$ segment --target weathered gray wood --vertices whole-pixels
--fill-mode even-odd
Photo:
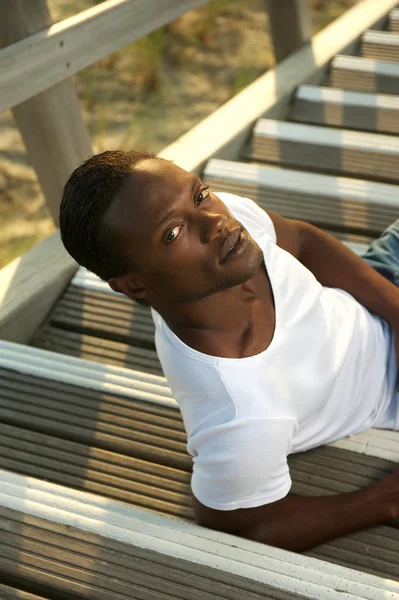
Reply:
[[[123,455],[97,448],[93,443],[90,447],[58,437],[44,434],[26,429],[0,424],[1,439],[0,444],[0,468],[6,468],[21,474],[42,478],[60,485],[64,485],[149,509],[163,514],[167,514],[190,520],[194,519],[190,498],[190,473],[152,462],[141,460],[133,456]]]
[[[375,237],[396,219],[399,212],[399,202],[396,186],[322,174],[318,174],[307,171],[303,172],[262,165],[212,159],[208,163],[204,173],[204,179],[216,192],[223,191],[250,198],[258,203],[263,209],[275,211],[285,217],[307,221],[325,229],[363,234]]]
[[[0,52],[0,78],[2,82],[0,93],[0,110],[14,106],[74,75],[81,70],[145,35],[176,19],[182,14],[206,2],[206,0],[119,0],[108,0],[50,27],[50,21],[46,7],[46,0],[19,0],[11,3],[2,0],[3,13],[0,20],[4,18],[4,27],[18,28],[19,36],[13,36],[12,31],[7,35],[6,42],[13,45]]]
[[[372,133],[315,126],[310,126],[298,123],[277,121],[269,119],[260,119],[255,127],[249,156],[253,159],[274,163],[284,166],[324,171],[341,175],[347,175],[394,183],[399,182],[399,140],[393,136]]]
[[[364,0],[348,11],[339,19],[314,37],[311,48],[306,46],[293,54],[278,67],[269,71],[187,133],[164,149],[159,155],[175,162],[190,171],[200,172],[206,161],[214,155],[235,160],[239,158],[243,142],[257,118],[266,113],[274,113],[278,109],[278,118],[285,117],[292,94],[297,86],[306,82],[319,83],[326,71],[331,60],[337,52],[356,43],[363,31],[383,19],[388,11],[395,6],[396,0]],[[48,271],[48,266],[52,266],[52,249],[49,247],[47,257],[40,255],[40,261],[29,265],[29,270],[23,271],[26,282],[24,289],[24,303],[20,302],[17,294],[13,294],[11,310],[15,316],[6,331],[6,339],[26,342],[44,319],[54,300],[53,292],[59,293],[58,285],[66,286],[71,276],[69,271],[61,270],[58,276],[54,290],[51,284],[53,273]],[[0,52],[0,62],[4,59],[1,76],[4,82],[4,72],[11,73],[12,69],[8,69],[14,50],[10,47],[5,58],[5,50]],[[4,296],[10,282],[9,272],[0,271],[0,293]],[[46,283],[41,286],[43,293],[38,293],[36,282],[39,273]],[[10,10],[16,4],[3,2]],[[1,86],[0,95],[6,90],[9,86]],[[22,85],[26,79],[24,75],[18,83]],[[19,327],[19,319],[23,320],[24,326]],[[30,53],[23,55],[28,62]],[[95,8],[103,8],[102,4]],[[50,53],[46,53],[46,61]],[[46,68],[40,72],[45,74]]]
[[[232,573],[228,574],[216,569],[126,544],[57,524],[2,508],[0,512],[0,528],[5,548],[3,563],[6,574],[17,572],[19,563],[18,552],[20,551],[28,566],[23,572],[29,584],[45,582],[46,574],[51,590],[56,590],[57,598],[69,598],[68,584],[79,594],[79,598],[89,598],[107,600],[119,600],[130,598],[137,600],[177,600],[237,600],[244,595],[246,600],[305,600],[303,596],[278,590]]]
[[[399,133],[399,97],[388,94],[375,94],[340,90],[329,87],[305,86],[300,86],[296,93],[295,100],[290,116],[291,120],[316,124],[342,127],[346,129],[353,129],[383,133]]]
[[[395,9],[397,10],[393,10],[390,14],[389,21],[390,30],[394,32],[399,33],[399,9]]]
[[[75,262],[66,252],[60,240],[59,231],[51,236],[24,255],[0,270],[0,339],[13,341],[21,343],[29,343],[78,267]]]
[[[362,33],[368,28],[385,21],[387,12],[396,6],[396,0],[363,0],[347,11],[338,19],[313,37],[311,46],[306,45],[291,55],[274,69],[270,70],[180,138],[171,144],[159,154],[163,157],[173,161],[189,171],[199,172],[210,157],[217,157],[232,160],[239,159],[242,146],[256,120],[263,115],[285,118],[292,95],[298,85],[306,83],[320,84],[328,69],[330,62],[337,53],[345,51],[353,51]],[[279,0],[275,0],[276,5],[280,4]]]
[[[367,537],[349,536],[333,548],[342,548],[337,561],[357,553],[362,564],[361,570],[351,571],[303,556],[206,529],[178,519],[174,519],[46,482],[29,479],[2,470],[0,474],[0,528],[2,532],[2,544],[0,550],[2,573],[12,558],[15,566],[24,565],[35,571],[45,571],[49,576],[56,574],[68,578],[72,576],[76,582],[95,584],[100,580],[104,590],[112,590],[97,575],[106,575],[117,582],[121,593],[125,583],[132,582],[133,598],[141,598],[137,591],[141,584],[152,590],[157,590],[161,579],[175,583],[173,598],[208,600],[207,595],[196,594],[206,592],[210,582],[214,583],[212,598],[239,599],[247,591],[256,591],[260,597],[283,599],[288,591],[315,600],[338,600],[342,597],[375,600],[386,598],[396,599],[399,594],[399,582],[394,580],[398,562],[393,559],[399,543],[399,530],[384,526],[366,532]],[[365,574],[369,568],[381,569],[382,580]],[[231,585],[230,589],[218,587],[223,581]],[[387,541],[386,549],[380,544],[384,537]],[[16,554],[9,556],[10,548],[14,548]],[[274,586],[277,592],[268,589],[264,586]],[[363,556],[366,544],[368,549],[367,555]],[[167,594],[170,588],[165,586],[163,591]],[[86,580],[88,571],[92,580]]]
[[[0,584],[0,596],[1,600],[48,600],[42,595],[38,596],[25,591],[23,591],[14,587],[9,586]]]
[[[53,326],[47,325],[40,330],[33,341],[34,346],[48,350],[81,358],[142,371],[159,375],[163,374],[155,349],[148,349],[134,346],[101,338],[70,331]]]
[[[57,326],[72,331],[112,340],[124,344],[140,346],[149,349],[154,349],[154,326],[149,309],[145,308],[133,303],[126,298],[122,298],[118,296],[70,286],[65,294],[57,304],[50,317],[51,323]]]
[[[186,439],[179,411],[172,409],[165,413],[166,418],[163,423],[157,412],[149,411],[150,403],[129,401],[135,408],[133,412],[120,409],[127,400],[114,394],[107,394],[107,402],[104,394],[79,387],[19,374],[9,371],[1,370],[0,421],[13,426],[19,426],[49,435],[54,435],[80,444],[91,445],[114,452],[131,456],[177,468],[189,470],[191,462],[185,450]],[[150,425],[151,413],[155,417]]]
[[[89,133],[82,116],[75,90],[71,81],[65,81],[42,93],[32,97],[36,93],[33,89],[29,99],[21,98],[24,102],[15,106],[17,102],[13,102],[13,113],[27,149],[29,158],[35,170],[45,196],[48,208],[55,223],[58,223],[59,205],[63,187],[72,170],[84,159],[92,153]],[[16,0],[12,3],[4,1],[0,4],[0,47],[6,46],[26,37],[50,25],[51,21],[46,0]],[[35,74],[31,72],[25,74],[25,83],[35,81]],[[3,69],[1,90],[7,89],[9,84],[3,81]],[[7,72],[12,73],[16,70],[9,62]],[[28,53],[33,53],[31,47]]]
[[[311,14],[308,0],[280,0],[277,2],[274,0],[266,0],[266,4],[268,12],[270,25],[270,31],[273,44],[276,63],[280,62],[290,54],[298,49],[305,43],[310,40],[312,33]]]
[[[384,31],[370,31],[372,30],[366,32],[362,37],[362,50],[363,56],[371,59],[392,62],[399,62],[399,33]]]
[[[362,92],[368,92],[386,94],[393,94],[397,95],[399,87],[399,64],[353,56],[338,55],[333,60],[331,66],[331,83],[333,87],[337,88]]]

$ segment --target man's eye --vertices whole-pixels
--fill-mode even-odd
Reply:
[[[166,243],[169,243],[175,240],[178,236],[180,232],[181,228],[181,226],[176,226],[170,231],[165,240]]]
[[[202,203],[209,195],[209,190],[208,192],[209,186],[207,186],[201,190],[197,197],[196,204],[198,205]]]

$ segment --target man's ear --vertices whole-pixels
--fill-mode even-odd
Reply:
[[[107,282],[113,291],[123,294],[133,300],[140,299],[146,299],[149,294],[146,288],[140,280],[140,278],[135,273],[131,273],[123,277],[112,278]]]

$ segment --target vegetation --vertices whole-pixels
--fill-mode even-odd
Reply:
[[[176,21],[120,50],[81,72],[74,78],[85,117],[92,137],[95,150],[140,148],[158,152],[222,104],[274,64],[264,0],[210,0],[207,4],[184,15]],[[0,114],[0,267],[50,233],[53,227],[33,171],[29,165],[21,138],[13,123],[11,112]],[[313,14],[314,32],[318,31],[359,0],[309,0],[314,7]],[[48,0],[55,22],[66,18],[97,3],[93,0]]]

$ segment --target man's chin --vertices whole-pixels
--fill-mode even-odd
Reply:
[[[222,291],[245,283],[251,280],[255,275],[257,273],[263,262],[263,254],[260,248],[256,242],[253,242],[253,251],[246,261],[245,265],[238,269],[232,270],[224,280],[220,282],[220,287],[216,291]]]

